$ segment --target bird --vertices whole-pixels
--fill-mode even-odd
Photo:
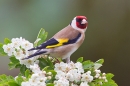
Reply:
[[[68,25],[64,28],[58,32],[51,38],[40,45],[36,47],[30,49],[27,51],[31,51],[35,50],[36,51],[35,53],[24,58],[24,59],[28,59],[38,55],[50,55],[50,56],[55,58],[59,57],[64,60],[65,58],[66,62],[66,63],[70,63],[70,56],[80,47],[83,42],[85,38],[85,31],[86,31],[88,26],[88,22],[87,17],[83,16],[78,16],[74,17],[69,25]]]

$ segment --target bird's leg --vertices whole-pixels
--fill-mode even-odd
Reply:
[[[70,57],[69,57],[67,58],[66,59],[66,63],[70,63]]]
[[[55,58],[58,64],[59,63],[60,63],[59,59],[57,58]]]

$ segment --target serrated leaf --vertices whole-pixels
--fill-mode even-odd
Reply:
[[[46,40],[48,33],[46,32],[45,31],[43,28],[41,28],[38,34],[37,39],[41,38],[39,39],[42,39],[38,41],[36,45],[37,45],[37,46],[41,44]]]
[[[83,57],[79,57],[81,58],[78,58],[77,62],[78,62],[82,63],[83,61]]]
[[[28,68],[25,72],[25,76],[26,78],[30,78],[30,70]]]
[[[111,73],[107,73],[106,76],[107,80],[111,80],[113,76],[114,77],[115,76]]]
[[[25,72],[27,68],[25,65],[22,65],[20,69],[20,73],[23,75],[25,75]]]
[[[115,82],[113,79],[112,81],[112,77],[115,76],[111,73],[107,73],[106,76],[106,77],[108,81],[102,84],[104,85],[101,86],[118,86]]]
[[[103,64],[104,63],[104,59],[100,59],[95,62],[96,63]]]
[[[20,68],[21,66],[21,64],[18,64],[14,67],[16,68]]]
[[[94,64],[94,69],[99,69],[102,65],[103,64],[95,63]]]
[[[5,38],[4,41],[5,44],[11,43],[11,40],[7,38]]]
[[[45,32],[46,31],[42,28],[41,28],[38,34],[37,38],[41,38],[42,36]]]
[[[39,66],[41,70],[45,67],[48,66],[48,62],[43,58],[39,58]]]
[[[19,75],[16,79],[17,84],[19,84],[21,86],[21,83],[25,80],[23,80],[22,76]]]
[[[17,64],[15,64],[11,62],[7,65],[9,66],[9,70],[14,69],[16,65]]]
[[[9,66],[9,68],[10,70],[14,68],[18,68],[18,66],[20,66],[19,60],[18,60],[14,57],[10,57],[10,61],[12,61],[8,64]]]
[[[89,69],[93,67],[94,65],[94,63],[89,60],[88,61],[84,61],[82,64],[84,69]]]
[[[0,52],[1,50],[2,48],[3,50],[3,45],[4,44],[0,43]]]
[[[2,42],[1,44],[0,42],[0,54],[4,56],[4,55],[8,55],[4,52],[3,46]]]
[[[15,56],[13,56],[9,58],[11,62],[16,64],[19,63],[19,60],[14,57]]]

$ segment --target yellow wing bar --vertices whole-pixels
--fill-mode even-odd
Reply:
[[[45,48],[54,48],[60,46],[64,45],[62,44],[65,43],[66,43],[70,40],[68,39],[57,39],[58,43],[54,45],[50,45]]]

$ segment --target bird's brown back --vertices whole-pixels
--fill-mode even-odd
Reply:
[[[52,37],[57,39],[62,38],[66,38],[73,39],[78,36],[79,33],[80,32],[74,29],[69,25],[68,26],[61,30],[56,34]],[[73,35],[72,36],[72,34],[73,34]]]

